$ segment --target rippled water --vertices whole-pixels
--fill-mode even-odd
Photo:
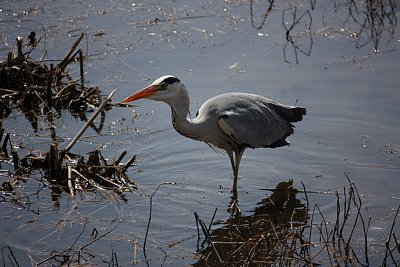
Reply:
[[[384,26],[371,27],[362,25],[369,18],[362,3],[358,3],[359,12],[350,16],[347,1],[333,1],[311,7],[312,1],[285,1],[275,5],[262,25],[268,2],[254,2],[253,27],[248,1],[213,1],[188,4],[184,1],[158,2],[109,1],[54,1],[4,2],[0,8],[1,49],[0,54],[2,59],[13,49],[15,35],[26,36],[31,30],[46,36],[46,41],[34,56],[39,56],[45,48],[48,58],[60,59],[80,32],[86,32],[89,59],[85,67],[88,84],[99,84],[105,95],[117,87],[113,100],[118,101],[162,75],[171,74],[177,75],[190,91],[192,116],[205,100],[215,95],[231,91],[250,92],[266,96],[283,103],[307,107],[308,113],[304,120],[296,124],[295,134],[288,138],[292,145],[284,148],[247,150],[241,164],[239,183],[239,204],[243,214],[250,214],[270,192],[261,190],[274,188],[281,182],[293,179],[295,188],[302,189],[301,181],[309,191],[321,193],[309,195],[310,204],[318,203],[327,218],[336,218],[336,198],[323,192],[333,192],[348,184],[345,172],[356,185],[372,218],[370,238],[382,242],[393,219],[393,214],[399,203],[398,179],[400,172],[399,156],[400,108],[399,78],[400,40],[397,23],[386,21]],[[89,194],[74,198],[63,194],[58,207],[51,199],[50,190],[46,187],[36,194],[43,183],[30,179],[18,189],[24,200],[20,205],[6,201],[1,204],[2,221],[0,246],[10,246],[22,266],[47,259],[53,250],[63,251],[71,246],[85,227],[84,235],[76,242],[82,246],[92,240],[90,233],[94,228],[102,233],[120,225],[108,235],[89,249],[107,262],[116,252],[120,264],[125,265],[135,260],[134,251],[138,242],[136,261],[144,265],[142,248],[149,216],[149,197],[163,183],[154,196],[151,222],[147,244],[147,255],[153,267],[163,263],[173,266],[195,263],[197,234],[194,211],[207,223],[217,207],[216,221],[225,221],[230,215],[227,210],[231,200],[230,188],[232,184],[231,168],[228,158],[211,150],[207,145],[184,138],[174,131],[170,121],[170,108],[164,104],[142,100],[133,108],[115,108],[106,114],[106,126],[100,136],[88,130],[87,137],[75,147],[74,152],[83,154],[99,146],[105,156],[112,158],[125,150],[138,156],[138,165],[130,170],[130,176],[141,185],[137,193],[124,194],[124,199],[115,199],[111,202],[98,195]],[[16,111],[1,123],[5,131],[11,133],[14,144],[21,144],[21,153],[36,150],[47,151],[51,140],[46,121],[41,121],[37,132],[33,131],[21,111]],[[56,122],[58,136],[63,139],[59,146],[66,146],[83,123],[66,112]],[[296,19],[305,14],[290,33],[293,43],[287,42],[282,21],[283,11],[286,28],[290,26],[296,9]],[[8,175],[1,175],[1,182],[8,181]],[[1,163],[4,170],[12,168],[6,163]],[[398,17],[399,6],[395,6],[394,15]],[[71,69],[73,76],[79,71]]]

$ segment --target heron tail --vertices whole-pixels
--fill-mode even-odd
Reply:
[[[302,120],[304,115],[306,115],[307,111],[306,108],[298,107],[287,106],[281,105],[275,105],[276,109],[281,116],[289,122],[297,122]]]

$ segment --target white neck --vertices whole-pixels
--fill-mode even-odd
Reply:
[[[165,102],[170,105],[172,114],[171,116],[173,125],[176,130],[177,131],[184,136],[194,139],[202,141],[203,131],[201,123],[194,122],[190,117],[189,107],[190,103],[189,97],[187,89],[180,91],[178,95],[172,99],[166,100]]]

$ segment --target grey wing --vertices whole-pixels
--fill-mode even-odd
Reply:
[[[257,102],[259,103],[249,103],[244,107],[233,107],[227,110],[222,111],[219,116],[219,127],[224,132],[238,144],[254,148],[259,147],[274,147],[286,144],[285,138],[289,135],[293,133],[293,127],[274,107],[272,103]]]

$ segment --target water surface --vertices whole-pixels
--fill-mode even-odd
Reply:
[[[311,204],[318,203],[328,220],[334,220],[336,213],[336,198],[328,193],[347,185],[346,173],[356,185],[371,216],[371,238],[382,245],[400,199],[397,182],[400,173],[398,133],[400,129],[399,86],[400,39],[396,22],[385,20],[385,25],[363,25],[371,16],[362,2],[357,2],[358,14],[350,1],[310,5],[311,1],[286,1],[275,5],[264,23],[262,19],[268,3],[255,2],[253,6],[253,25],[248,1],[211,1],[188,4],[184,1],[162,2],[134,2],[109,0],[80,2],[54,1],[5,2],[1,8],[1,59],[13,50],[15,35],[26,36],[31,30],[46,36],[46,40],[33,56],[39,56],[46,49],[48,58],[61,59],[80,31],[87,33],[88,60],[85,67],[88,84],[98,84],[106,96],[112,89],[119,88],[113,99],[119,101],[163,74],[177,75],[190,91],[192,116],[206,99],[218,94],[234,91],[250,92],[266,96],[285,104],[296,104],[308,108],[308,114],[302,122],[296,123],[295,134],[289,137],[292,146],[276,149],[247,149],[241,164],[239,183],[239,204],[244,215],[251,213],[270,192],[262,190],[274,188],[281,182],[293,179],[295,188],[302,189],[302,182],[309,191],[320,193],[308,195]],[[134,261],[145,265],[142,249],[149,216],[149,197],[162,182],[153,199],[152,219],[147,242],[147,256],[151,266],[168,265],[187,265],[195,262],[197,235],[194,212],[198,213],[205,222],[209,222],[217,207],[216,221],[225,221],[230,215],[227,211],[231,198],[232,175],[228,158],[211,150],[207,145],[184,138],[174,131],[170,121],[170,108],[164,104],[141,99],[135,108],[116,108],[106,113],[106,126],[100,136],[90,129],[74,149],[75,153],[85,154],[91,149],[100,148],[106,157],[113,158],[124,150],[138,157],[138,165],[130,170],[130,176],[141,185],[137,193],[126,193],[110,201],[98,194],[89,193],[73,198],[63,193],[58,203],[52,201],[50,189],[41,182],[39,172],[21,184],[16,193],[21,202],[2,201],[1,246],[10,246],[21,265],[30,265],[48,258],[52,250],[65,251],[77,240],[76,248],[94,240],[90,234],[93,228],[103,233],[118,225],[110,234],[90,247],[89,252],[98,255],[93,261],[110,261],[113,251],[117,254],[119,263],[125,265]],[[45,119],[40,120],[39,129],[34,132],[20,110],[16,110],[1,123],[5,131],[11,133],[14,144],[21,144],[20,153],[36,150],[47,151],[51,140]],[[55,122],[57,135],[62,139],[59,145],[65,147],[83,123],[66,112]],[[282,23],[282,15],[285,27],[290,27],[296,9],[296,19],[305,14],[290,33],[292,44],[285,37],[286,30]],[[399,8],[396,4],[392,15],[387,7],[388,18],[398,17]],[[3,170],[12,169],[10,164],[2,163]],[[9,179],[5,172],[1,177],[3,183]],[[71,69],[71,75],[78,75],[78,70]],[[298,195],[300,201],[304,203],[304,196]]]

